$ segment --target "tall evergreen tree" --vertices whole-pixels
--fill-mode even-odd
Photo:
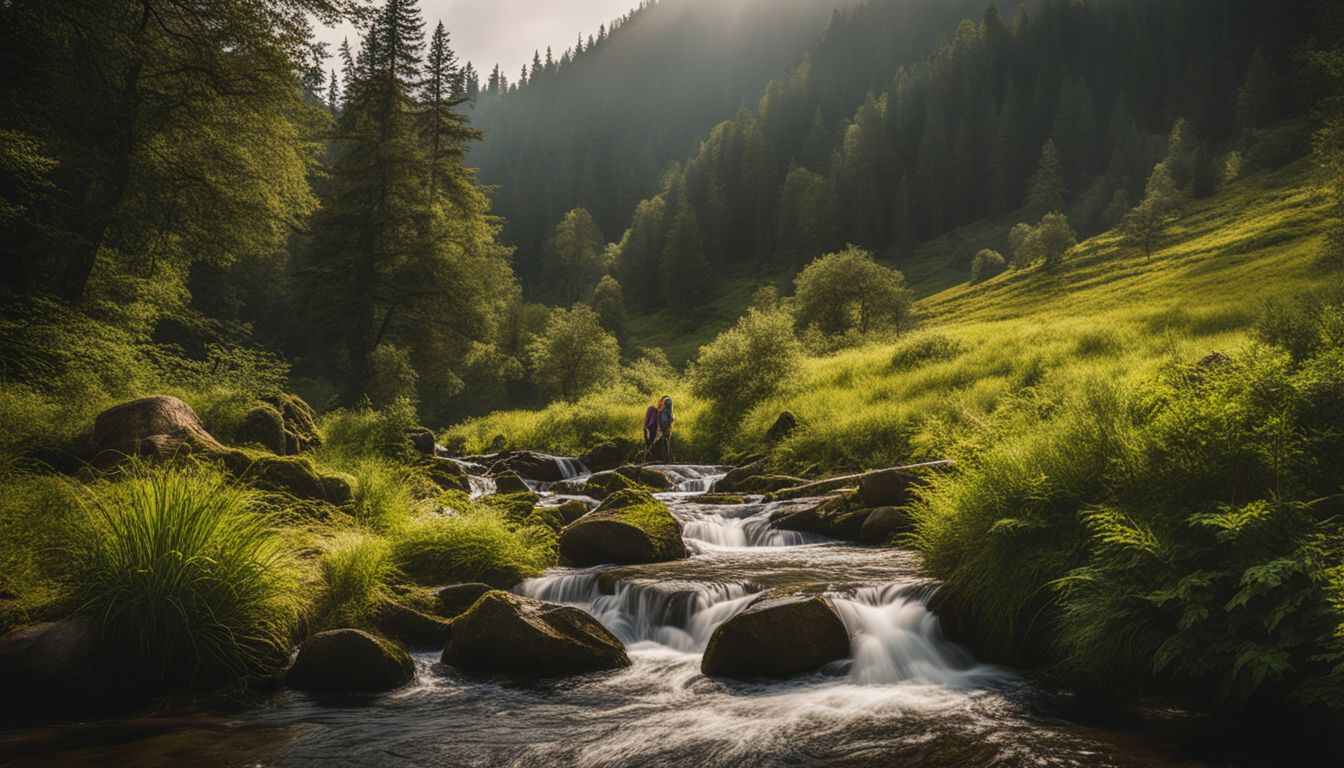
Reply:
[[[710,297],[711,282],[702,278],[709,272],[709,264],[705,256],[703,236],[696,214],[684,197],[670,225],[659,266],[659,276],[663,296],[668,306],[675,310],[682,311],[698,307]]]
[[[1061,161],[1053,140],[1048,140],[1043,147],[1036,170],[1028,182],[1025,208],[1031,219],[1052,212],[1063,211],[1067,201],[1067,189],[1065,185]]]

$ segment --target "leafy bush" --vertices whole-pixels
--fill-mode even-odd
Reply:
[[[953,359],[964,351],[964,347],[956,341],[942,334],[934,334],[919,335],[897,346],[891,357],[891,367],[896,370],[909,370],[934,361]]]
[[[396,458],[408,450],[407,432],[416,426],[418,421],[414,405],[409,399],[402,398],[393,402],[389,407],[380,410],[370,407],[336,410],[325,415],[321,424],[323,443],[318,453],[320,460],[340,466],[347,466],[364,457]]]
[[[577,304],[569,310],[559,308],[552,311],[544,333],[528,345],[528,355],[531,363],[533,379],[543,393],[567,400],[575,398],[611,382],[619,373],[620,349],[615,337],[604,329],[596,312],[586,304]]]
[[[791,318],[781,310],[766,312],[751,309],[730,329],[722,333],[709,344],[701,348],[698,356],[690,371],[692,385],[696,393],[712,401],[717,415],[728,420],[739,418],[758,402],[770,396],[790,377],[796,374],[801,356],[799,345],[794,335]]]
[[[825,335],[840,335],[852,329],[862,333],[881,328],[899,328],[907,319],[913,298],[901,272],[877,264],[870,253],[854,246],[850,246],[843,251],[827,254],[812,261],[795,279],[796,292],[795,299],[797,327],[801,329],[815,327]]]
[[[415,400],[419,381],[419,376],[411,360],[410,351],[406,348],[384,343],[377,346],[368,357],[368,380],[365,390],[373,406],[377,408],[387,408],[402,399]]]
[[[537,575],[554,560],[554,537],[547,529],[536,527],[513,528],[499,513],[484,509],[473,509],[456,516],[420,518],[409,523],[394,533],[393,551],[396,564],[406,575],[420,584],[435,585],[465,581],[496,580],[501,577],[520,578]]]
[[[971,263],[971,284],[977,284],[1002,272],[1006,266],[1006,261],[1002,255],[991,249],[983,249],[976,254]]]
[[[168,689],[189,689],[228,682],[281,662],[298,613],[295,571],[279,540],[255,505],[255,495],[214,471],[201,468],[132,466],[120,480],[97,484],[87,499],[86,511],[69,550],[70,582],[77,609],[94,617],[108,642],[126,645],[145,669],[158,675],[159,684]]]

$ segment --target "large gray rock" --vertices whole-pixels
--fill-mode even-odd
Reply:
[[[98,648],[93,621],[86,617],[78,616],[57,621],[34,624],[14,630],[0,638],[0,689],[5,699],[23,689],[34,691],[58,690],[75,687],[92,673],[97,665]]]
[[[843,492],[834,494],[815,501],[801,500],[795,504],[779,506],[771,516],[771,523],[779,529],[818,534],[834,538],[855,541],[859,540],[863,526],[870,513],[852,493]]]
[[[945,470],[951,467],[953,463],[945,460],[921,464],[896,467],[864,473],[858,477],[858,488],[865,504],[870,507],[903,506],[913,500],[913,490],[925,482],[931,473]]]
[[[572,474],[576,460],[568,457],[561,457],[529,451],[510,451],[491,454],[463,457],[467,460],[491,467],[492,472],[512,471],[521,477],[529,480],[543,482],[555,482],[565,479]]]
[[[551,604],[501,591],[492,591],[485,594],[453,622],[453,630],[442,654],[442,662],[465,670],[531,676],[552,676],[625,667],[631,664],[620,641],[594,618],[578,608]]]
[[[759,602],[720,625],[711,636],[702,659],[701,670],[708,675],[745,678],[783,678],[813,671],[832,661],[848,658],[850,651],[848,634],[840,618],[823,598],[814,596],[771,599]]]
[[[559,539],[559,556],[565,564],[584,566],[610,563],[623,564],[651,563],[684,558],[688,555],[682,537],[681,524],[673,517],[664,504],[643,491],[625,490],[613,495],[595,510],[581,517],[561,531]]]
[[[174,396],[159,395],[142,398],[117,405],[102,412],[95,418],[93,434],[93,448],[100,463],[114,463],[126,456],[142,456],[154,458],[165,458],[177,452],[203,451],[211,454],[226,450],[203,426],[197,414],[187,403]]]
[[[863,521],[859,534],[859,542],[877,544],[889,543],[896,534],[908,532],[912,527],[908,513],[902,508],[887,506],[870,510]]]
[[[301,645],[292,664],[284,675],[284,682],[290,688],[319,692],[375,692],[395,689],[408,683],[414,678],[414,663],[406,651],[389,641],[356,629],[338,629],[315,634]]]
[[[378,630],[387,637],[398,640],[410,646],[442,646],[451,634],[451,622],[442,617],[427,614],[391,599],[385,599],[380,603],[374,616],[374,622]]]

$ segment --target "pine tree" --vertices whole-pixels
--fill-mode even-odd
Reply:
[[[1025,208],[1031,217],[1042,216],[1050,212],[1063,211],[1067,201],[1067,190],[1063,177],[1063,172],[1058,152],[1053,141],[1049,139],[1043,147],[1037,169],[1028,182]]]
[[[704,253],[703,235],[696,214],[687,201],[683,198],[672,221],[666,238],[658,271],[663,296],[668,306],[677,311],[684,311],[700,306],[710,297],[711,282],[701,277],[709,273],[709,265]]]
[[[340,94],[337,71],[332,69],[328,83],[328,90],[326,102],[329,110],[334,114],[338,114],[340,106]]]
[[[1146,258],[1150,258],[1161,233],[1174,216],[1180,195],[1176,184],[1165,162],[1157,165],[1148,181],[1144,198],[1141,203],[1126,215],[1120,227],[1127,241],[1142,251]]]
[[[462,169],[461,161],[467,145],[482,137],[480,132],[470,127],[468,119],[456,109],[466,102],[456,55],[450,46],[450,37],[440,21],[432,36],[424,67],[419,100],[419,115],[420,129],[428,147],[429,181],[428,193],[432,202],[446,189],[450,195],[459,195],[473,186]]]

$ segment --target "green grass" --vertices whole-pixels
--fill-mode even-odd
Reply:
[[[497,511],[485,509],[472,509],[458,515],[421,517],[408,523],[393,534],[393,554],[398,567],[416,583],[430,586],[470,581],[490,580],[501,575],[524,577],[539,575],[542,569],[554,562],[554,536],[543,527],[514,527]]]
[[[330,542],[318,561],[322,582],[325,590],[320,602],[318,626],[324,627],[363,626],[370,620],[378,604],[391,593],[390,586],[400,575],[393,558],[391,544],[386,538],[366,533],[351,532],[338,535]]]
[[[97,621],[102,635],[116,647],[123,646],[163,690],[187,690],[234,680],[283,660],[301,605],[293,559],[258,508],[254,494],[213,470],[194,467],[148,467],[132,465],[122,479],[93,486],[86,501],[86,516],[74,533],[68,556],[74,604]]]

